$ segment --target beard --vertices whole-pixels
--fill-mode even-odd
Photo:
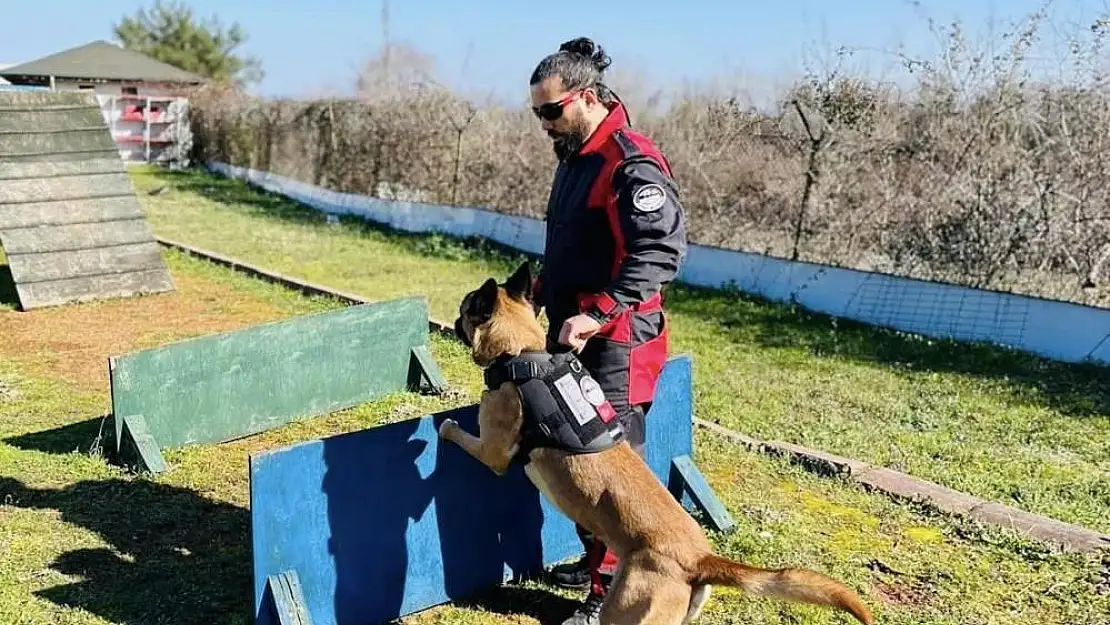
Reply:
[[[578,121],[566,132],[549,131],[547,134],[552,140],[552,146],[557,158],[561,161],[574,154],[580,150],[586,139],[586,125],[584,121]]]

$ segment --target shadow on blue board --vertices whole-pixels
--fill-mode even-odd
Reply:
[[[455,418],[465,430],[477,433],[477,405],[304,443],[250,457],[252,554],[256,623],[277,625],[266,593],[268,577],[295,571],[313,625],[374,625],[453,600],[466,598],[510,578],[523,578],[540,573],[544,566],[575,555],[582,550],[573,523],[542,498],[517,464],[501,478],[452,443],[440,444],[436,429],[445,418]],[[667,362],[647,424],[648,463],[664,484],[670,482],[672,458],[691,454],[691,368],[688,356]]]

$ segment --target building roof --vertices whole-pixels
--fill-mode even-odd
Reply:
[[[103,40],[98,40],[25,63],[0,70],[0,77],[16,83],[28,78],[41,78],[98,79],[199,84],[208,81],[204,78],[138,52],[126,49]]]

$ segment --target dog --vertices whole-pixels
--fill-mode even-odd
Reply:
[[[870,611],[850,588],[824,575],[800,568],[766,569],[750,566],[716,555],[705,533],[624,439],[599,451],[577,453],[550,446],[525,446],[526,416],[521,387],[510,380],[483,391],[479,406],[479,436],[468,433],[452,420],[445,420],[437,431],[441,438],[457,445],[501,477],[521,453],[525,473],[538,490],[562,513],[601,539],[620,559],[600,613],[601,624],[677,625],[694,621],[700,615],[714,585],[735,586],[754,595],[815,604],[845,610],[865,625],[874,623]],[[492,277],[462,298],[454,333],[469,348],[472,360],[487,373],[497,364],[524,354],[549,358],[545,334],[532,296],[534,279],[526,261],[501,285]]]

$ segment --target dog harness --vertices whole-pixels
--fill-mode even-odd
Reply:
[[[614,410],[601,388],[573,353],[525,352],[518,356],[501,359],[485,370],[484,377],[487,388],[493,391],[505,382],[512,382],[517,386],[523,406],[523,422],[520,448],[516,458],[526,465],[531,450],[542,447],[555,448],[577,454],[601,452],[614,446],[624,439],[624,430]]]

